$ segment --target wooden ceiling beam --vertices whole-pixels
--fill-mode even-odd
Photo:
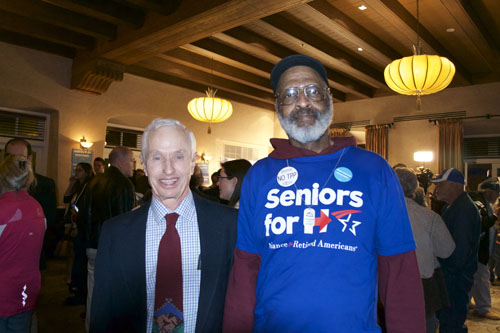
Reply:
[[[100,45],[90,54],[81,56],[101,57],[117,61],[126,64],[132,64],[147,58],[207,37],[215,33],[224,31],[246,23],[252,22],[262,17],[285,10],[296,5],[307,2],[311,0],[269,0],[265,1],[259,0],[213,0],[209,1],[189,0],[183,0],[175,12],[167,17],[150,14],[143,27],[136,31],[123,30],[119,31],[117,40]],[[69,0],[44,0],[51,1],[64,2]]]
[[[273,64],[285,57],[296,53],[298,53],[288,48],[280,45],[271,40],[264,37],[252,31],[241,27],[226,31],[222,34],[217,34],[216,36],[228,35],[248,44],[256,44],[264,49],[259,53],[262,57],[266,57],[266,53],[270,54],[274,57]],[[345,98],[345,93],[350,93],[363,98],[368,98],[373,96],[373,91],[372,89],[362,85],[339,72],[327,68],[328,77],[331,79],[330,85],[333,94],[340,99]]]
[[[339,46],[335,45],[330,41],[320,36],[319,32],[313,31],[307,26],[298,24],[296,20],[288,18],[281,14],[277,14],[272,16],[264,18],[261,22],[267,25],[266,29],[295,45],[295,49],[299,50],[303,53],[310,55],[320,60],[325,66],[331,67],[340,72],[342,72],[367,84],[375,88],[381,88],[384,86],[383,79],[383,73],[369,66],[343,50]]]
[[[145,17],[144,13],[128,6],[125,6],[115,2],[107,1],[72,0],[41,0],[47,3],[72,11],[101,20],[118,25],[125,25],[133,29],[140,28],[144,23]]]
[[[244,68],[248,66],[249,60],[251,56],[244,52],[233,49],[229,46],[221,47],[214,47],[218,42],[207,39],[206,38],[205,40],[193,43],[193,47],[196,51],[201,50],[218,57],[222,57],[223,59],[227,59],[232,63],[241,63]],[[331,91],[333,97],[338,101],[346,101],[346,93],[342,90],[335,88],[339,85],[330,81]],[[267,72],[265,72],[266,80],[268,83],[266,86],[271,89],[269,78],[270,72],[275,65],[267,66]],[[346,89],[355,95],[359,96],[368,97],[357,91],[351,88]],[[328,75],[332,75],[333,70],[327,69]],[[370,92],[371,96],[373,96],[373,91],[366,89],[362,89]],[[252,67],[257,66],[253,62]],[[194,46],[195,43],[198,46]],[[250,60],[253,61],[256,59]]]
[[[224,33],[218,33],[211,36],[211,39],[222,43],[230,46],[236,49],[241,50],[258,58],[268,62],[274,64],[281,60],[281,58],[267,51],[259,45],[256,45],[252,43],[247,43],[239,39]]]
[[[273,41],[266,38],[252,31],[241,27],[236,29],[232,29],[216,36],[228,35],[248,44],[255,43],[264,47],[260,54],[264,57],[267,56],[266,52],[272,54],[274,64],[283,58],[297,52],[288,48],[281,46]],[[349,78],[341,72],[332,70],[327,67],[327,73],[330,80],[331,80],[330,84],[332,91],[332,93],[340,99],[347,93],[350,93],[363,98],[368,98],[373,97],[374,90]]]
[[[368,53],[372,54],[381,61],[380,62],[384,67],[393,60],[401,57],[401,55],[371,32],[364,28],[355,21],[337,9],[325,0],[316,0],[300,7],[308,12],[306,13],[310,16],[324,24],[346,39],[356,44]]]
[[[265,102],[272,103],[274,100],[273,94],[262,90],[221,77],[183,65],[157,57],[154,57],[140,62],[138,65],[157,71],[187,79],[198,83],[203,84],[207,87],[211,87],[251,97]]]
[[[188,66],[198,70],[204,71],[208,73],[213,73],[224,78],[233,80],[257,88],[270,92],[272,91],[270,84],[268,79],[241,69],[231,66],[223,62],[217,61],[208,57],[200,55],[185,49],[178,48],[164,53],[158,57],[178,63],[182,65]]]
[[[411,41],[415,39],[418,23],[415,17],[410,13],[396,0],[364,0],[365,4],[370,8],[376,10],[379,14],[390,22]],[[454,63],[457,75],[459,76],[469,84],[471,83],[471,76],[466,69],[448,50],[444,48],[434,36],[420,24],[419,34],[422,44],[427,54],[437,54],[446,57]]]
[[[445,6],[469,37],[478,50],[478,52],[488,65],[493,72],[500,73],[500,57],[498,51],[499,45],[495,46],[493,39],[491,38],[486,30],[482,28],[482,24],[478,17],[473,16],[475,11],[469,6],[466,8],[461,0],[441,0],[441,3]]]
[[[233,48],[230,46],[217,41],[210,38],[204,38],[206,39],[199,40],[192,43],[191,44],[198,47],[212,52],[234,60],[236,61],[258,69],[266,73],[270,73],[275,64],[263,60],[249,54],[240,50]]]
[[[129,4],[151,11],[153,11],[162,15],[167,16],[175,12],[182,0],[160,0],[156,1],[152,0],[117,0],[122,3]]]
[[[116,34],[116,30],[115,26],[109,23],[90,17],[69,11],[56,6],[33,0],[0,0],[0,10],[16,14],[28,18],[33,17],[42,22],[53,25],[96,38],[106,40],[111,40],[115,38]]]
[[[479,28],[487,40],[489,45],[494,49],[497,54],[500,53],[500,20],[498,14],[500,11],[500,2],[495,0],[479,0],[477,1],[463,0],[462,4],[466,10],[471,16],[472,19]]]
[[[73,48],[65,46],[55,43],[24,35],[14,32],[4,30],[0,30],[0,41],[7,43],[25,47],[28,48],[33,49],[52,54],[54,54],[69,58],[74,58],[76,54]]]
[[[28,19],[19,15],[2,11],[0,11],[0,29],[2,29],[40,39],[55,43],[57,43],[78,49],[90,49],[94,44],[94,40],[87,36],[71,31],[41,22]]]
[[[293,51],[277,43],[254,32],[244,27],[240,26],[229,30],[224,31],[224,34],[240,40],[248,44],[252,44],[261,47],[266,51],[280,58],[283,58],[293,53]]]
[[[203,95],[208,86],[195,82],[188,79],[157,71],[137,65],[128,65],[126,71],[128,73],[134,75],[169,84],[200,92]],[[217,96],[241,103],[271,111],[275,111],[274,103],[264,102],[260,100],[234,93],[226,91],[220,88],[217,92]],[[188,102],[186,100],[186,108]]]

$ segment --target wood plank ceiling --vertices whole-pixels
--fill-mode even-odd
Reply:
[[[383,70],[388,63],[397,58],[412,55],[417,36],[416,0],[123,0],[0,0],[0,41],[73,58],[73,68],[71,88],[97,94],[103,94],[113,82],[123,80],[123,74],[127,73],[202,92],[209,86],[218,89],[218,96],[270,110],[274,109],[272,92],[269,82],[269,74],[274,64],[285,56],[296,53],[304,53],[320,59],[326,66],[335,101],[339,102],[377,97],[393,94],[384,83]],[[420,34],[424,53],[445,56],[454,62],[458,71],[451,86],[461,86],[500,81],[500,0],[420,0]]]

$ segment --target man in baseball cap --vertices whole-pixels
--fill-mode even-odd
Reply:
[[[415,253],[415,244],[401,187],[392,169],[380,155],[356,147],[353,137],[330,137],[329,130],[333,115],[333,100],[325,67],[317,59],[298,54],[286,57],[277,63],[271,73],[270,80],[274,92],[276,114],[289,139],[271,139],[274,150],[268,157],[259,161],[249,171],[242,186],[235,257],[225,303],[224,331],[229,332],[300,332],[381,332],[376,316],[378,294],[384,307],[386,329],[391,332],[425,332],[425,310],[422,285]]]
[[[438,258],[445,276],[447,289],[450,300],[451,306],[438,311],[437,315],[440,323],[440,332],[461,332],[466,330],[467,305],[469,301],[469,293],[472,287],[476,270],[478,266],[478,253],[481,228],[481,220],[475,205],[468,194],[464,191],[465,179],[463,174],[455,168],[444,169],[437,177],[430,179],[436,185],[435,194],[438,200],[446,202],[446,206],[442,210],[441,215],[456,244],[455,250],[450,257],[444,259]]]
[[[442,171],[438,176],[431,179],[431,182],[436,183],[444,182],[445,181],[449,181],[465,185],[466,183],[464,177],[464,175],[458,170],[454,168],[447,168]]]

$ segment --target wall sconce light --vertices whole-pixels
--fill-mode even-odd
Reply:
[[[431,162],[433,159],[433,152],[427,151],[417,151],[419,152],[414,152],[414,161],[421,162]]]
[[[88,142],[85,138],[85,136],[83,136],[81,140],[80,138],[80,147],[86,150],[87,149],[91,148],[93,144],[92,142]]]
[[[203,154],[202,152],[200,159],[201,157],[202,162],[209,162],[211,158],[211,156],[207,155],[203,152]]]

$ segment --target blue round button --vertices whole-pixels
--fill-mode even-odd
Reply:
[[[353,176],[351,170],[345,167],[340,167],[335,170],[334,175],[337,180],[341,182],[347,182],[351,180]]]

